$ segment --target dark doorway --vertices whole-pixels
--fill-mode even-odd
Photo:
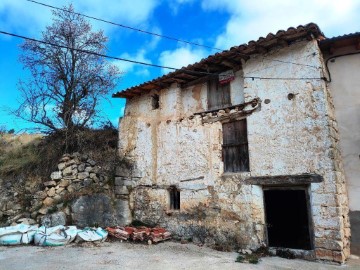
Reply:
[[[265,207],[268,241],[270,247],[282,247],[286,248],[310,250],[311,248],[311,242],[306,191],[305,189],[268,189],[264,191]]]

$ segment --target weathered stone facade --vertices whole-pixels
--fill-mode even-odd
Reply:
[[[341,158],[338,146],[338,131],[331,97],[326,84],[322,79],[324,70],[321,53],[316,40],[297,42],[286,48],[281,47],[273,49],[265,54],[256,54],[241,63],[241,68],[235,72],[235,79],[230,83],[232,108],[208,112],[208,86],[206,82],[183,88],[175,84],[158,91],[153,91],[128,99],[124,117],[120,121],[119,152],[132,164],[132,168],[123,168],[118,171],[119,194],[128,199],[133,219],[166,227],[180,236],[193,238],[214,246],[226,248],[256,248],[268,244],[264,200],[264,188],[303,188],[307,195],[312,257],[320,259],[342,262],[349,256],[349,242],[350,234],[346,188]],[[224,173],[224,163],[222,159],[223,123],[246,118],[250,168],[249,172]],[[174,186],[180,191],[180,210],[170,209],[169,190]],[[296,177],[309,174],[314,175],[321,181],[296,182]],[[154,93],[160,96],[160,108],[154,110],[150,102]],[[282,181],[283,176],[294,177],[295,181]],[[255,178],[262,179],[254,185],[250,180]],[[275,184],[269,179],[281,179]]]

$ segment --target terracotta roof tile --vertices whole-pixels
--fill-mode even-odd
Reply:
[[[270,33],[265,37],[261,37],[256,41],[252,40],[247,43],[232,47],[228,50],[216,53],[205,58],[196,63],[187,66],[158,78],[154,79],[113,94],[113,97],[119,97],[130,98],[144,92],[144,93],[154,89],[160,90],[174,82],[180,81],[176,77],[183,73],[194,75],[199,79],[206,77],[210,73],[218,73],[229,69],[229,66],[222,63],[223,61],[230,60],[241,63],[240,59],[248,59],[250,55],[261,53],[265,50],[271,49],[272,47],[277,46],[286,42],[289,44],[295,41],[301,40],[305,38],[310,39],[319,39],[323,38],[323,34],[317,25],[313,23],[308,24],[303,26],[301,25],[295,28],[291,27],[286,30],[280,30],[275,33],[277,34]],[[186,81],[194,81],[194,79],[182,77]]]

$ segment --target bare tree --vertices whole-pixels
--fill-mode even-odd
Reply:
[[[97,108],[100,100],[106,97],[115,86],[120,76],[119,70],[97,54],[104,54],[106,50],[105,44],[107,40],[102,31],[93,32],[89,23],[82,16],[75,14],[72,4],[61,11],[53,11],[53,23],[42,32],[42,40],[47,43],[58,44],[60,47],[28,40],[21,45],[22,53],[20,60],[25,68],[29,70],[32,76],[28,82],[19,81],[18,87],[22,95],[22,101],[15,113],[18,117],[37,124],[49,131],[67,130],[72,132],[89,125],[99,113]],[[91,54],[86,52],[96,53]]]

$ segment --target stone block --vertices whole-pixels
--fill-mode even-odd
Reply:
[[[78,166],[78,171],[81,172],[83,172],[85,169],[85,165],[86,164],[82,163]]]
[[[55,187],[56,186],[56,182],[54,181],[47,181],[43,183],[45,187]]]
[[[95,224],[102,227],[115,225],[113,213],[112,203],[110,197],[104,194],[93,194],[95,195],[82,196],[75,200],[72,205],[72,214],[73,224],[79,226],[79,227],[94,226]]]
[[[66,216],[64,212],[58,212],[53,214],[45,215],[45,216],[41,218],[41,225],[48,227],[52,227],[60,225],[66,225]]]
[[[61,171],[66,167],[66,163],[64,162],[60,163],[59,162],[58,167],[59,171]]]
[[[120,226],[124,226],[130,224],[132,221],[132,217],[130,209],[128,200],[122,200],[120,199],[115,201],[115,215],[117,222],[118,225]]]
[[[82,172],[78,173],[77,177],[80,179],[84,179],[89,177],[89,173],[86,171],[84,172]]]
[[[62,177],[62,172],[60,171],[54,171],[56,172],[52,172],[50,176],[51,179],[54,180],[60,180]]]
[[[38,213],[43,215],[47,214],[49,207],[42,207],[42,208],[38,210]]]
[[[115,194],[118,195],[128,195],[129,193],[128,188],[125,186],[116,186],[115,189]]]
[[[344,263],[346,258],[343,252],[339,251],[334,251],[333,254],[333,261],[340,263]]]
[[[59,194],[66,188],[62,187],[58,187],[56,190],[56,194]]]
[[[47,195],[50,197],[53,197],[56,193],[56,191],[54,187],[53,187],[47,191]]]
[[[318,248],[322,248],[335,251],[341,251],[343,248],[343,243],[340,241],[336,241],[331,239],[321,238],[316,238],[315,241],[315,246]]]
[[[133,186],[133,181],[128,178],[122,177],[115,177],[115,185],[118,186]]]
[[[87,161],[91,166],[95,166],[96,164],[96,162],[94,160],[90,159],[87,160]]]
[[[316,259],[324,260],[328,260],[332,261],[333,259],[333,252],[330,250],[320,248],[316,248],[315,251]]]
[[[71,167],[66,167],[62,172],[62,173],[64,176],[68,176],[72,175],[73,171]]]
[[[333,207],[337,206],[337,204],[335,194],[313,194],[312,202],[314,205],[318,205],[335,206]]]
[[[88,166],[88,167],[85,168],[85,172],[89,172],[87,173],[92,172],[93,172],[93,167]]]
[[[92,179],[87,178],[85,179],[84,179],[83,183],[84,187],[87,187],[91,186],[92,182],[93,183]]]
[[[43,203],[45,206],[49,206],[53,205],[54,201],[55,200],[49,197],[47,197],[43,202]]]
[[[59,182],[58,187],[66,187],[70,185],[70,181],[65,179],[63,179]]]

